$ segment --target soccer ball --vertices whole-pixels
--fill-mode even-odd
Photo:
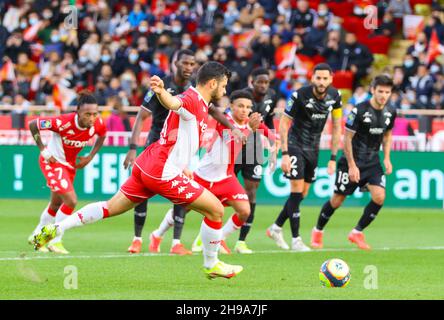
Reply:
[[[322,265],[320,269],[319,276],[321,284],[327,287],[346,287],[350,281],[351,276],[349,267],[346,262],[340,259],[332,259],[325,261]]]

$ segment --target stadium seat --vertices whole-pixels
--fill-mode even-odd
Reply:
[[[364,38],[368,37],[371,31],[364,26],[364,19],[357,17],[350,17],[346,19],[345,18],[342,24],[343,27],[346,31],[354,33],[357,36],[358,40]]]
[[[352,72],[350,71],[337,71],[334,73],[333,80],[333,86],[339,89],[349,89],[351,90],[353,86],[353,79],[354,77]]]
[[[382,35],[379,35],[375,36],[367,37],[359,39],[360,42],[368,47],[370,51],[374,54],[387,54],[389,50],[389,47],[391,42],[391,38]]]
[[[354,4],[353,2],[327,2],[327,5],[332,12],[337,16],[344,18],[347,17],[352,16],[353,12]]]
[[[415,14],[420,15],[426,17],[430,16],[431,12],[431,6],[427,4],[417,4],[414,6],[414,10],[413,10]]]

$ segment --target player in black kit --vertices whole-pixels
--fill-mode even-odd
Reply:
[[[170,111],[161,105],[155,94],[151,91],[148,91],[145,96],[136,118],[129,144],[129,149],[124,164],[125,169],[132,166],[136,158],[137,141],[139,137],[144,122],[148,117],[152,116],[152,122],[151,129],[148,136],[145,148],[158,140],[166,118]],[[173,62],[176,67],[172,75],[166,76],[163,80],[165,87],[173,96],[181,93],[188,89],[192,84],[191,79],[197,65],[194,52],[190,50],[184,49],[178,51]],[[169,210],[162,222],[160,228],[150,234],[150,239],[149,252],[159,252],[162,238],[158,233],[162,233],[167,230],[158,230],[161,229],[166,229],[174,224],[174,231],[173,244],[170,252],[178,255],[191,254],[180,242],[180,237],[182,232],[185,214],[185,209],[175,204],[174,208]],[[140,253],[142,242],[142,232],[146,219],[148,202],[144,201],[135,207],[135,215],[134,219],[135,227],[135,236],[131,245],[127,250],[131,253]],[[219,122],[233,130],[233,134],[239,138],[243,137],[243,134],[237,129],[233,127],[223,114],[215,106],[210,106],[209,110],[209,114]]]
[[[303,87],[294,92],[288,102],[284,113],[280,121],[279,131],[281,139],[282,161],[281,167],[284,174],[290,180],[291,188],[291,193],[281,212],[273,225],[267,229],[267,236],[273,239],[280,248],[288,250],[289,246],[283,238],[282,227],[286,220],[290,219],[292,238],[291,249],[297,251],[307,251],[311,250],[303,243],[299,233],[299,225],[300,215],[299,206],[304,197],[308,194],[309,188],[315,177],[318,160],[320,137],[330,112],[332,113],[333,125],[331,151],[331,158],[328,164],[328,174],[334,174],[336,166],[336,157],[341,131],[342,105],[340,92],[331,86],[332,80],[332,71],[328,64],[323,63],[315,66],[311,80],[311,85]]]
[[[344,138],[344,154],[338,162],[334,193],[330,200],[326,202],[321,210],[316,227],[312,231],[311,247],[316,248],[322,248],[323,229],[336,209],[340,207],[347,196],[352,194],[358,187],[365,187],[371,193],[371,201],[365,208],[362,216],[355,227],[348,235],[349,241],[356,244],[360,249],[369,250],[370,246],[365,241],[363,230],[373,221],[383,205],[385,197],[385,176],[392,173],[392,165],[390,159],[390,150],[392,138],[392,130],[396,116],[396,111],[386,106],[392,92],[393,82],[386,74],[375,77],[371,85],[372,98],[368,101],[358,104],[349,115],[346,122],[346,130]],[[385,175],[380,162],[379,152],[382,143],[383,147]]]
[[[256,193],[263,175],[263,171],[264,159],[263,160],[264,147],[262,143],[260,134],[256,133],[250,135],[238,159],[236,159],[235,174],[241,173],[244,180],[244,184],[250,203],[250,215],[246,223],[241,228],[239,238],[234,250],[239,253],[252,253],[252,250],[248,248],[245,241],[254,220],[254,216],[256,204]],[[257,68],[251,72],[252,86],[244,89],[252,94],[254,99],[252,112],[256,112],[260,113],[265,125],[270,129],[274,129],[273,117],[277,99],[275,91],[270,88],[270,80],[269,71],[265,68]],[[276,144],[272,149],[268,157],[270,160],[270,168],[272,172],[276,165]],[[273,141],[269,140],[272,145]]]

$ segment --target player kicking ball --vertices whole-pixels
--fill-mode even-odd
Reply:
[[[77,169],[82,169],[92,160],[103,144],[106,132],[104,121],[98,115],[98,106],[96,100],[92,94],[85,92],[79,94],[77,112],[51,117],[40,117],[30,122],[29,127],[33,137],[40,151],[39,164],[48,186],[51,190],[50,202],[41,215],[39,223],[27,241],[32,244],[34,237],[44,225],[51,223],[59,223],[71,215],[77,203],[77,196],[74,189],[73,184]],[[58,235],[45,247],[40,247],[39,251],[44,252],[50,251],[55,253],[68,254],[62,243],[62,236]],[[78,157],[78,163],[76,159],[78,154],[94,135],[99,135],[91,152],[85,157]],[[51,139],[47,147],[43,143],[40,136],[40,130],[49,130],[53,132]]]
[[[371,201],[365,208],[361,217],[354,229],[348,235],[349,241],[356,244],[360,249],[367,250],[372,249],[366,242],[362,231],[374,220],[382,207],[385,199],[385,176],[392,173],[392,165],[390,159],[390,150],[392,138],[392,130],[396,116],[396,110],[390,109],[386,106],[392,92],[393,82],[386,74],[375,77],[371,85],[372,98],[368,101],[358,104],[349,115],[346,122],[346,130],[344,138],[344,156],[339,160],[336,175],[334,193],[330,200],[325,203],[321,210],[316,227],[312,231],[311,246],[318,249],[323,247],[323,229],[333,214],[342,204],[347,196],[353,194],[357,187],[366,187],[371,194]],[[381,165],[378,153],[382,142],[383,147],[385,174]]]
[[[165,90],[163,81],[158,76],[153,76],[150,80],[150,88],[157,96],[162,105],[171,110],[168,115],[159,140],[144,150],[142,154],[137,157],[131,175],[116,194],[108,201],[92,203],[80,209],[67,219],[60,223],[47,225],[42,228],[41,232],[34,237],[35,249],[39,248],[55,237],[62,234],[69,229],[98,221],[108,217],[119,215],[133,208],[139,203],[158,194],[166,198],[175,204],[181,204],[204,215],[201,230],[203,246],[204,272],[210,280],[217,277],[232,278],[243,270],[243,266],[226,264],[218,259],[218,252],[222,238],[222,220],[224,208],[220,201],[210,192],[199,184],[184,175],[183,171],[193,156],[197,154],[203,140],[203,134],[207,128],[209,102],[220,99],[225,94],[230,72],[225,66],[216,62],[208,62],[201,66],[197,73],[197,86],[188,88],[184,93],[177,96],[173,96]]]

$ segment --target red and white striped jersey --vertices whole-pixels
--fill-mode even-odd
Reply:
[[[235,176],[234,170],[235,162],[243,146],[241,141],[236,143],[231,133],[231,130],[219,123],[215,127],[216,133],[216,137],[210,148],[204,156],[199,164],[199,166],[195,172],[196,175],[205,180],[211,182],[217,182],[225,179],[231,176]],[[241,125],[235,122],[233,118],[229,115],[225,115],[234,126],[242,131],[245,136],[248,136],[251,132],[247,124]]]
[[[91,128],[83,128],[79,126],[77,113],[70,113],[58,116],[48,117],[39,117],[37,120],[39,130],[49,130],[53,132],[52,136],[47,146],[48,151],[53,155],[56,160],[62,164],[71,168],[75,168],[76,158],[78,154],[87,144],[90,139],[95,135],[102,136],[106,136],[106,127],[104,121],[99,117]]]
[[[158,141],[146,148],[142,154],[136,159],[135,164],[141,169],[143,173],[153,178],[164,180],[170,180],[181,174],[188,165],[194,155],[198,152],[203,140],[203,134],[207,128],[208,116],[208,104],[200,94],[194,87],[191,87],[181,94],[176,96],[181,100],[182,106],[176,111],[170,111],[166,119]]]

